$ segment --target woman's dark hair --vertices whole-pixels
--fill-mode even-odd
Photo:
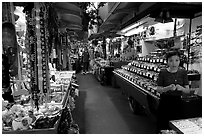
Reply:
[[[178,51],[169,51],[168,53],[167,51],[166,58],[167,62],[169,58],[173,56],[178,56],[180,58],[181,57],[181,53]]]

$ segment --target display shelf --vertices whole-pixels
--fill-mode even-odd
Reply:
[[[136,59],[138,60],[137,61],[143,62],[156,63],[167,64],[167,61],[163,58],[157,57],[153,58],[147,57],[140,57]]]
[[[59,116],[58,120],[54,123],[54,127],[50,128],[35,129],[21,130],[14,130],[16,131],[12,130],[6,131],[5,128],[2,132],[2,134],[56,134],[57,132],[58,127],[60,122],[59,122],[61,115],[62,117],[62,112],[65,107],[67,106],[68,100],[69,91],[67,91],[65,96],[64,97],[64,98],[61,103],[47,103],[48,107],[49,105],[53,105],[61,107],[61,110],[57,113],[59,114],[47,115],[49,118],[49,116],[51,117],[55,117]],[[30,105],[25,105],[28,106]]]
[[[202,134],[202,118],[200,117],[196,118],[185,119],[177,120],[173,120],[169,122],[169,126],[178,133],[183,134]]]
[[[49,99],[45,106],[44,104],[39,106],[39,111],[36,111],[34,108],[34,113],[37,118],[36,123],[32,124],[29,128],[31,129],[21,130],[12,130],[12,128],[7,127],[3,127],[2,133],[5,134],[52,134],[61,133],[59,132],[64,130],[62,129],[69,129],[68,127],[66,128],[59,129],[59,126],[63,124],[64,123],[71,123],[72,125],[74,119],[70,119],[72,120],[72,122],[66,122],[66,120],[65,119],[61,119],[64,113],[65,112],[63,111],[68,109],[70,113],[70,117],[69,118],[72,118],[71,114],[71,110],[74,108],[71,100],[74,94],[73,95],[72,89],[77,89],[75,88],[77,87],[72,85],[74,81],[75,80],[70,79],[70,81],[66,84],[55,84],[57,83],[51,84],[51,88],[49,96]],[[39,126],[37,126],[37,122],[40,123],[42,123],[42,121],[38,121],[39,118],[43,118],[44,121],[48,120],[50,121],[54,121],[53,127],[50,126],[50,123],[52,122],[45,124],[49,126],[46,126],[44,124],[44,129],[43,127],[39,129]],[[60,97],[59,101],[55,101],[51,98],[50,97],[57,94],[59,94],[63,97]],[[29,109],[30,106],[31,108],[31,103],[29,103],[23,105],[24,109]],[[63,78],[72,78],[73,76],[73,72],[71,75],[67,76],[63,76]],[[51,112],[48,110],[51,110],[53,106],[59,108],[54,108]],[[42,108],[46,106],[46,110]],[[56,111],[52,111],[55,109],[56,109]],[[46,118],[50,118],[51,119],[46,120],[48,119]]]
[[[156,92],[154,87],[150,87],[146,85],[144,84],[146,83],[144,83],[139,80],[135,79],[132,77],[128,77],[128,76],[124,74],[124,75],[117,73],[119,72],[114,71],[112,72],[118,76],[131,84],[136,87],[141,91],[157,99],[159,99],[160,94]]]

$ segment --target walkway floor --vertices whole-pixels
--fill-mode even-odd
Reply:
[[[83,75],[81,74],[77,74],[77,79],[80,86],[79,87],[80,92],[76,102],[76,108],[73,112],[73,117],[75,121],[80,127],[80,134],[153,134],[155,130],[155,123],[150,120],[147,116],[143,115],[135,115],[130,111],[127,98],[123,95],[121,93],[120,89],[116,89],[109,86],[102,86],[96,79],[92,74]]]

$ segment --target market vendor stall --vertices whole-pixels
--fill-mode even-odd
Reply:
[[[75,80],[72,71],[60,71],[62,72],[56,71],[56,82],[51,84],[51,90],[48,96],[49,98],[42,97],[39,101],[39,110],[34,108],[29,101],[23,104],[22,103],[18,104],[10,105],[3,100],[3,109],[2,113],[3,121],[2,120],[3,126],[3,134],[23,134],[27,133],[27,134],[31,133],[40,134],[46,134],[51,133],[49,134],[60,133],[79,133],[79,128],[77,124],[74,124],[71,112],[75,107],[74,100],[75,97],[78,96],[78,87],[76,83],[76,78]],[[47,99],[47,102],[42,102]],[[64,125],[68,125],[65,128]]]
[[[3,16],[4,27],[12,26],[12,33],[11,33],[13,40],[11,44],[13,46],[11,50],[11,56],[7,53],[9,47],[7,42],[3,42],[4,50],[3,48],[6,63],[3,64],[6,69],[3,72],[7,81],[7,86],[12,93],[14,101],[8,101],[7,96],[2,99],[2,134],[36,134],[75,133],[79,133],[79,129],[78,125],[74,123],[71,112],[75,107],[75,97],[77,97],[79,93],[76,78],[75,71],[56,71],[59,63],[55,63],[57,53],[55,45],[60,44],[58,32],[57,17],[52,3],[43,3],[39,2],[33,3],[14,3],[23,7],[17,9],[12,2],[6,3],[3,4],[3,8],[7,11]],[[16,37],[15,19],[13,19],[14,11],[20,13],[20,17],[24,17],[24,25],[26,26],[25,33],[21,35],[23,37]],[[11,37],[9,35],[5,35],[4,40],[5,40]],[[8,72],[11,70],[16,73],[12,75]],[[17,43],[17,38],[22,41],[22,43]],[[14,56],[16,61],[10,61],[10,59],[14,60]],[[12,55],[15,53],[16,56]]]
[[[114,78],[116,82],[117,86],[121,88],[123,94],[125,94],[128,98],[130,106],[130,109],[137,114],[142,112],[140,111],[145,111],[152,119],[156,119],[156,113],[158,106],[160,98],[160,93],[156,91],[156,86],[157,86],[156,82],[158,77],[158,73],[160,69],[165,67],[166,61],[161,58],[157,58],[141,57],[125,66],[122,66],[122,69],[118,69],[114,70]],[[182,118],[186,118],[199,117],[202,115],[202,99],[201,97],[197,95],[197,88],[190,88],[192,92],[188,95],[182,95],[182,108],[181,112]]]
[[[103,85],[104,84],[109,85],[111,84],[112,74],[113,76],[112,70],[113,72],[114,68],[113,66],[110,66],[110,62],[108,60],[100,59],[95,59],[94,66],[94,74],[99,82]]]

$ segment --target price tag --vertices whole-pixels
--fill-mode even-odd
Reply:
[[[154,77],[154,81],[157,81],[157,77],[155,75]]]
[[[164,64],[167,64],[167,62],[168,61],[164,60]]]
[[[163,61],[163,59],[160,59],[161,64]]]
[[[148,91],[151,89],[148,85],[147,88]]]
[[[140,86],[142,86],[142,82],[140,82]]]
[[[160,93],[156,92],[156,95],[159,96],[160,96]]]

